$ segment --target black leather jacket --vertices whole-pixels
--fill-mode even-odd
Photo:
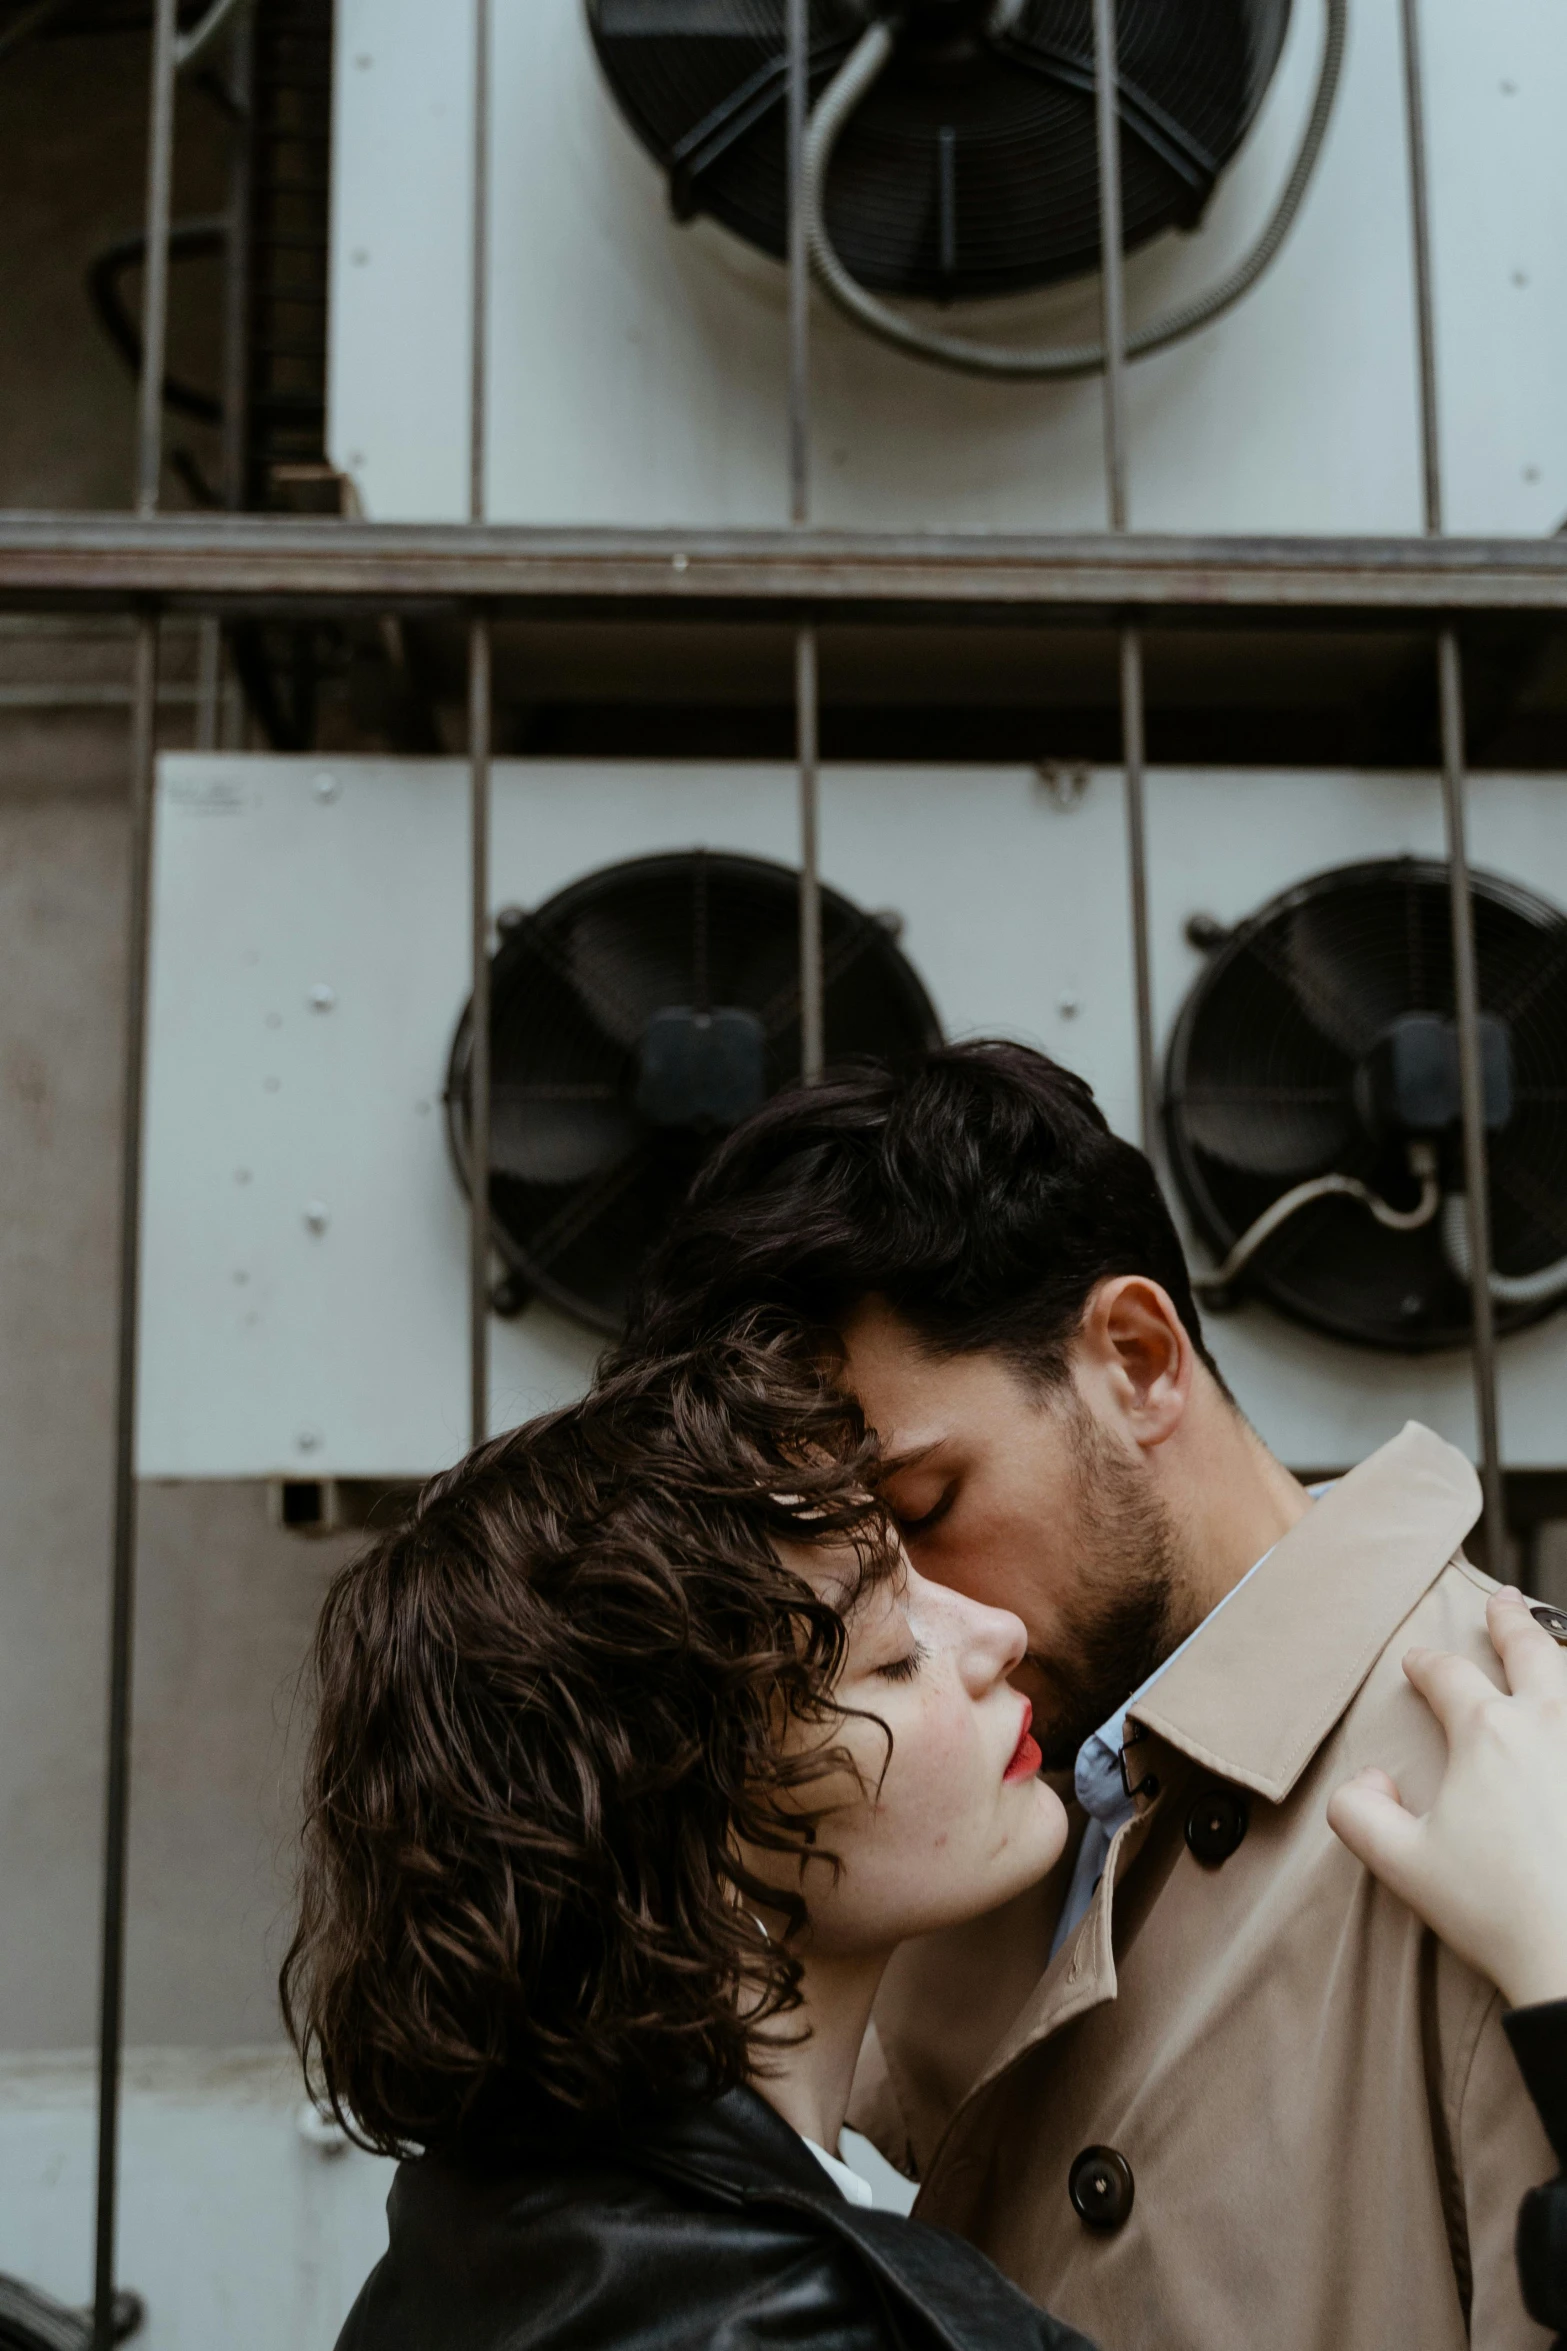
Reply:
[[[368,2279],[340,2335],[338,2351],[764,2351],[1093,2351],[1083,2338],[1039,2311],[969,2244],[945,2231],[847,2203],[803,2143],[753,2091],[739,2090],[711,2105],[689,2108],[633,2139],[579,2150],[551,2142],[503,2166],[425,2159],[400,2166],[389,2201],[390,2250]],[[1518,2233],[1521,2281],[1527,2305],[1540,2324],[1567,2331],[1567,2178],[1526,2197]],[[1510,2014],[1506,2027],[1557,2154],[1567,2164],[1567,2002]]]
[[[1509,2012],[1503,2022],[1556,2156],[1564,2167],[1563,2176],[1526,2196],[1520,2214],[1517,2251],[1522,2291],[1528,2312],[1541,2324],[1557,2331],[1556,2351],[1567,2351],[1567,2000]]]
[[[564,2155],[546,2148],[508,2167],[487,2168],[428,2158],[401,2165],[389,2199],[390,2246],[349,2313],[337,2351],[762,2351],[1091,2351],[1080,2336],[1044,2315],[968,2244],[944,2231],[847,2203],[805,2145],[754,2092],[740,2089],[613,2147]]]

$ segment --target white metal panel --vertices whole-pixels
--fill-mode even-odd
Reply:
[[[1161,1035],[1167,1035],[1203,960],[1184,938],[1185,921],[1196,911],[1234,923],[1307,874],[1365,858],[1410,853],[1440,857],[1443,843],[1437,780],[1411,775],[1161,771],[1149,778],[1149,824],[1156,1007]],[[1298,1466],[1338,1467],[1360,1459],[1413,1415],[1473,1454],[1476,1443],[1470,1366],[1465,1353],[1404,1357],[1367,1353],[1293,1325],[1263,1305],[1207,1319],[1214,1352],[1241,1403],[1267,1441]],[[1485,776],[1471,784],[1470,851],[1475,866],[1504,873],[1567,908],[1567,789],[1558,778]],[[1559,1315],[1498,1343],[1502,1453],[1510,1466],[1559,1467],[1567,1462],[1567,1320]],[[1208,1262],[1200,1244],[1192,1244],[1193,1263]]]
[[[466,994],[466,769],[458,762],[179,756],[161,762],[148,1119],[140,1463],[144,1476],[409,1475],[436,1469],[463,1449],[466,1417],[465,1207],[449,1166],[440,1098],[450,1038]],[[1026,769],[829,769],[823,780],[823,878],[865,906],[899,911],[906,945],[950,1033],[1008,1031],[1082,1065],[1120,1120],[1132,1115],[1127,897],[1119,778],[1101,778],[1067,809]],[[583,872],[630,856],[700,844],[794,861],[795,776],[782,767],[500,762],[495,773],[494,902],[535,904]],[[494,1330],[492,1420],[502,1426],[579,1390],[599,1341],[541,1304]]]
[[[622,119],[597,70],[580,0],[495,0],[490,486],[497,519],[596,524],[776,524],[787,513],[783,271],[709,223],[674,224],[659,174]],[[1407,186],[1396,6],[1352,7],[1344,85],[1316,184],[1279,261],[1245,303],[1196,339],[1132,371],[1132,519],[1143,528],[1400,532],[1420,527]],[[338,0],[331,446],[378,517],[460,516],[466,494],[471,17],[405,0]],[[1424,7],[1450,528],[1549,530],[1567,505],[1567,468],[1557,391],[1567,365],[1567,186],[1556,166],[1555,101],[1567,63],[1567,16],[1529,0],[1427,0]],[[988,385],[930,368],[871,342],[818,299],[813,316],[814,518],[826,524],[993,529],[1098,527],[1104,519],[1098,385]],[[1322,24],[1318,0],[1297,0],[1285,57],[1258,124],[1194,238],[1166,237],[1130,263],[1133,316],[1213,281],[1248,241],[1282,179],[1309,96]],[[949,323],[1036,338],[1095,329],[1093,285],[945,312]]]

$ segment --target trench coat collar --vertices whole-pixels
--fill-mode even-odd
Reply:
[[[1421,1425],[1410,1421],[1399,1435],[1322,1495],[1128,1714],[1130,1734],[1151,1733],[1199,1764],[1273,1802],[1283,1802],[1407,1615],[1439,1576],[1479,1514],[1480,1486],[1468,1459]],[[1116,1887],[1146,1840],[1159,1799],[1141,1798],[1135,1815],[1116,1831],[1088,1913],[1060,1949],[971,2090],[972,2099],[1029,2047],[1118,1993],[1112,1921]]]
[[[1480,1512],[1480,1483],[1465,1456],[1413,1420],[1399,1435],[1342,1479],[1297,1523],[1132,1711],[1130,1721],[1210,1770],[1275,1803],[1285,1799],[1395,1633],[1459,1547]]]

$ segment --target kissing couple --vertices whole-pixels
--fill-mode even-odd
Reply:
[[[320,1622],[298,1920],[282,1997],[314,2088],[362,2143],[403,2158],[389,2200],[390,2245],[345,2325],[339,2351],[1082,2351],[1543,2351],[1567,2321],[1567,2186],[1541,2184],[1567,2150],[1567,1620],[1494,1587],[1462,1555],[1480,1500],[1470,1463],[1415,1423],[1327,1489],[1308,1493],[1254,1433],[1207,1352],[1179,1242],[1147,1159],[1110,1133],[1083,1081],[1020,1045],[942,1048],[907,1068],[855,1067],[766,1105],[714,1155],[649,1270],[626,1340],[583,1402],[494,1440],[444,1475],[333,1584]],[[913,2213],[876,2208],[850,2124],[919,2189]]]

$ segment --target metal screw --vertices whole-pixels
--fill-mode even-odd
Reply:
[[[331,771],[322,770],[317,772],[313,778],[312,788],[318,801],[329,804],[340,796],[341,786],[339,778]]]
[[[1057,1005],[1058,1014],[1064,1019],[1074,1019],[1082,1009],[1081,999],[1075,992],[1069,990],[1059,997]]]
[[[252,1172],[247,1168],[241,1167],[236,1169],[234,1179],[237,1184],[243,1186],[249,1184],[252,1179]]]
[[[1530,464],[1525,466],[1522,470],[1522,478],[1527,482],[1538,482],[1541,477],[1541,468],[1537,465]]]
[[[330,1213],[326,1204],[319,1200],[310,1200],[306,1205],[303,1213],[305,1226],[312,1232],[319,1235],[327,1230],[330,1223]]]
[[[506,934],[521,926],[525,919],[524,909],[515,905],[508,905],[499,910],[496,917],[496,927],[500,933]]]
[[[1527,273],[1522,270],[1514,270],[1511,274],[1511,281],[1515,287],[1526,287],[1529,282]]]
[[[1213,952],[1227,943],[1232,934],[1230,928],[1211,915],[1199,912],[1189,916],[1184,927],[1187,942],[1202,953]]]
[[[678,553],[671,558],[671,568],[678,573],[682,573],[688,569],[688,557],[683,553]]]
[[[351,259],[354,265],[363,266],[367,264],[370,258],[368,249],[361,247],[352,250]]]
[[[319,1431],[311,1428],[299,1432],[296,1438],[297,1450],[308,1453],[319,1449],[323,1440]]]
[[[894,941],[901,940],[905,929],[905,919],[901,912],[893,908],[883,908],[875,911],[872,917],[873,921]]]
[[[328,983],[316,983],[309,991],[309,1003],[311,1008],[318,1013],[326,1013],[334,1008],[337,1000],[335,991]]]
[[[1037,764],[1036,773],[1040,784],[1058,809],[1070,813],[1081,803],[1089,787],[1091,770],[1086,763],[1042,761]]]
[[[274,1093],[280,1089],[281,1080],[275,1075],[264,1078],[263,1083],[264,1090]]]

